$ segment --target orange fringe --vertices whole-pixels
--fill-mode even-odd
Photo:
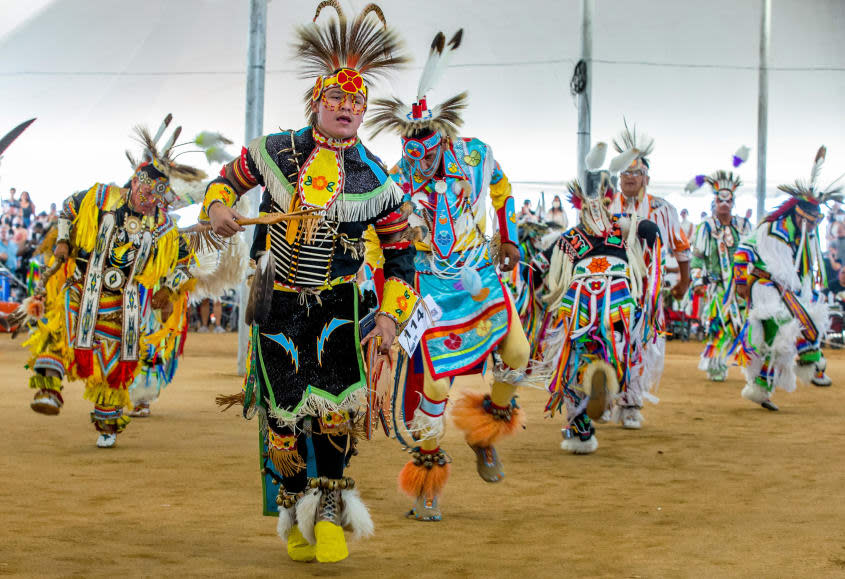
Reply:
[[[497,420],[483,408],[484,396],[481,392],[465,391],[455,401],[451,413],[452,419],[456,427],[464,432],[466,442],[472,446],[488,447],[494,445],[501,437],[512,435],[523,426],[525,417],[522,409],[514,409],[511,421]]]
[[[420,465],[416,465],[411,459],[401,470],[398,477],[398,486],[400,491],[412,498],[416,498],[422,494],[428,498],[438,497],[442,492],[450,475],[451,464],[447,463],[443,466],[437,465],[430,469]]]

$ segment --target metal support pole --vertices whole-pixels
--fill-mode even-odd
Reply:
[[[769,57],[771,22],[771,0],[762,0],[762,9],[760,39],[758,103],[757,160],[757,211],[756,215],[757,221],[761,220],[765,214],[766,180],[768,101],[768,79]]]
[[[581,32],[581,53],[580,57],[584,62],[586,66],[585,74],[586,80],[584,91],[578,95],[577,159],[578,176],[583,184],[586,175],[585,158],[590,149],[591,139],[591,115],[590,111],[591,99],[592,71],[592,26],[594,7],[594,0],[581,0],[581,13],[582,17]]]
[[[267,0],[250,0],[250,14],[248,39],[245,131],[245,144],[263,133],[264,94],[266,53]],[[238,354],[237,369],[239,375],[244,375],[249,336],[249,329],[244,322],[244,315],[249,293],[246,283],[242,283],[239,292]],[[257,214],[259,202],[259,188],[255,188],[246,194],[249,201],[250,211]],[[250,246],[254,236],[254,226],[248,226],[243,234]]]

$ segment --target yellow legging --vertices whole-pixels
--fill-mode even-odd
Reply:
[[[529,343],[511,297],[506,296],[511,312],[510,321],[506,335],[498,346],[497,351],[506,365],[514,369],[522,369],[527,365],[530,353]],[[427,364],[423,364],[424,368],[424,394],[431,400],[440,401],[448,398],[451,383],[448,377],[435,380],[431,376]],[[498,381],[494,381],[491,387],[491,400],[495,405],[503,407],[508,405],[513,397],[517,387],[512,384]],[[438,448],[438,440],[434,438],[421,440],[420,446],[423,450],[430,451]]]

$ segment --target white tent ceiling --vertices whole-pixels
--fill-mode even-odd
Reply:
[[[42,206],[96,181],[122,181],[129,171],[122,150],[133,145],[128,134],[135,123],[155,125],[170,111],[189,136],[203,129],[219,130],[239,142],[243,139],[248,0],[31,0],[0,0],[0,133],[29,117],[39,119],[7,152],[0,167],[0,188],[28,189]],[[653,183],[677,190],[692,175],[723,167],[739,144],[756,145],[757,65],[760,1],[599,0],[595,11],[592,117],[592,140],[609,139],[619,130],[624,115],[658,140],[652,163]],[[465,29],[464,44],[430,101],[436,102],[466,88],[472,96],[464,133],[488,141],[513,182],[561,182],[574,175],[576,111],[568,83],[579,49],[579,1],[431,0],[427,3],[387,0],[380,2],[389,22],[401,32],[416,60],[412,67],[375,92],[410,98],[431,38],[437,30]],[[845,169],[845,130],[841,95],[845,93],[845,3],[840,0],[779,0],[773,1],[769,129],[769,185],[805,175],[817,145],[824,143],[830,147],[828,177]],[[304,126],[300,96],[308,83],[297,78],[289,50],[294,25],[310,21],[316,3],[303,0],[270,0],[268,11],[267,73],[264,130]],[[399,150],[396,138],[381,137],[369,144],[388,163],[396,160]],[[753,185],[756,158],[753,154],[742,175]],[[349,12],[364,6],[362,0],[341,0]]]

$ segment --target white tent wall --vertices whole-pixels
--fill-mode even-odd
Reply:
[[[98,180],[122,182],[130,170],[122,151],[133,146],[128,134],[135,123],[155,125],[170,111],[189,137],[203,129],[219,130],[240,144],[244,133],[244,96],[248,2],[229,0],[58,0],[36,3],[31,13],[22,16],[16,0],[0,0],[0,17],[8,13],[18,26],[0,31],[0,132],[34,115],[39,118],[5,154],[0,170],[0,193],[12,186],[29,190],[40,208]],[[595,9],[592,121],[592,141],[612,138],[621,127],[623,115],[657,139],[652,162],[653,188],[679,202],[679,191],[691,176],[724,167],[738,145],[756,143],[757,62],[760,2],[652,0],[632,4],[626,0],[600,0]],[[387,20],[403,34],[416,62],[373,93],[412,98],[431,38],[437,30],[465,29],[464,45],[430,99],[435,103],[464,89],[472,94],[464,133],[489,142],[521,199],[535,193],[525,182],[562,182],[576,174],[576,107],[569,93],[569,79],[578,55],[579,2],[432,0],[421,10],[405,0],[382,1]],[[845,123],[841,112],[845,83],[845,4],[839,0],[777,0],[772,9],[772,68],[770,75],[768,183],[772,186],[806,174],[817,145],[829,145],[829,177],[845,168]],[[296,77],[290,46],[294,25],[310,21],[316,3],[300,0],[269,1],[265,131],[305,125],[301,95],[309,83]],[[397,160],[398,139],[386,135],[369,143],[388,164]],[[754,190],[754,151],[742,172],[749,195]],[[350,14],[366,2],[341,0]],[[690,204],[706,206],[710,201],[703,192]],[[182,159],[203,165],[200,158],[185,155]]]

